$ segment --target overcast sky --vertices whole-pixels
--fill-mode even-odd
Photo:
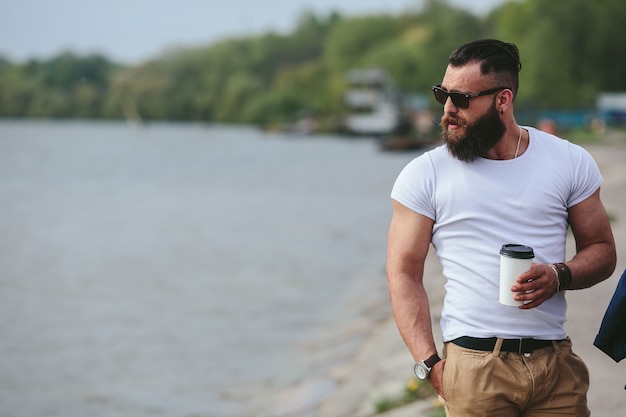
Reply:
[[[395,14],[422,7],[422,0],[91,0],[0,0],[0,54],[12,60],[22,61],[31,58],[48,58],[66,50],[71,50],[78,53],[102,53],[116,61],[127,63],[136,63],[156,56],[169,48],[183,45],[188,46],[211,43],[221,38],[259,33],[267,30],[288,31],[292,29],[302,11],[311,10],[324,15],[334,10],[347,15],[387,12]],[[450,4],[465,8],[479,14],[485,13],[506,0],[448,0]]]

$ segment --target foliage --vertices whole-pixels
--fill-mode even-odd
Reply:
[[[32,60],[20,65],[13,65],[4,60],[0,67],[0,116],[19,117],[64,117],[97,118],[102,116],[102,109],[108,90],[111,78],[117,67],[103,56],[91,55],[82,58],[68,52],[47,61]]]
[[[614,0],[600,0],[592,2],[585,0],[572,0],[565,2],[538,0],[528,0],[518,3],[510,2],[494,12],[491,17],[494,23],[494,36],[510,40],[518,45],[524,67],[520,75],[520,88],[519,100],[524,103],[546,108],[572,109],[593,107],[597,93],[604,91],[626,91],[626,79],[615,72],[626,73],[626,59],[617,51],[626,44],[626,35],[618,28],[626,23],[626,3]]]
[[[521,0],[505,3],[483,18],[450,6],[445,0],[426,0],[422,8],[399,15],[372,15],[345,17],[335,13],[323,17],[308,11],[302,14],[295,29],[286,35],[270,32],[255,36],[226,39],[205,46],[176,49],[136,66],[120,66],[99,55],[81,57],[68,52],[51,59],[14,63],[0,57],[0,117],[109,118],[130,118],[208,121],[234,123],[288,123],[310,114],[328,122],[342,115],[346,71],[353,68],[381,67],[391,74],[400,89],[409,93],[428,94],[430,86],[441,81],[449,53],[460,44],[483,37],[493,37],[516,43],[520,49],[523,66],[517,103],[523,111],[536,112],[541,109],[572,109],[593,108],[598,92],[626,91],[626,56],[620,52],[626,47],[626,3],[622,0],[571,0],[567,1]]]
[[[446,417],[445,409],[442,404],[438,404],[435,408],[431,414],[429,414],[429,417]]]
[[[419,380],[416,378],[412,378],[406,385],[401,395],[393,398],[386,397],[377,402],[375,406],[375,413],[380,414],[390,410],[396,408],[409,404],[416,401],[436,396],[436,394],[429,383],[427,381]]]

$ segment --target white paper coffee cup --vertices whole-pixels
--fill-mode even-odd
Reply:
[[[500,251],[500,278],[499,303],[510,306],[519,306],[524,304],[523,302],[514,300],[515,293],[511,291],[511,287],[515,284],[517,276],[527,271],[531,268],[532,260],[534,256],[533,248],[524,245],[516,244],[504,244]]]

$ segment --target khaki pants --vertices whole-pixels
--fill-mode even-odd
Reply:
[[[569,338],[552,346],[536,350],[529,354],[502,352],[498,342],[493,352],[488,352],[468,349],[449,343],[445,344],[444,355],[446,359],[443,377],[444,403],[447,417],[561,417],[565,416],[590,417],[586,397],[589,385],[589,375],[587,367],[581,359],[572,352],[572,345]]]

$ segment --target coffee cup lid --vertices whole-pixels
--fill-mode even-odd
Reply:
[[[519,244],[504,244],[501,249],[499,254],[518,259],[530,259],[534,258],[534,251],[531,247]]]

